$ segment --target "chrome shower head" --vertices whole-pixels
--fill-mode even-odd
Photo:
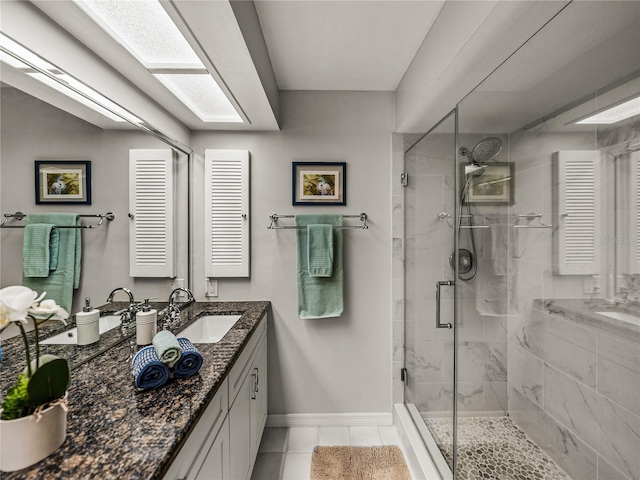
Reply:
[[[483,174],[485,170],[485,166],[477,164],[478,163],[470,163],[466,165],[465,166],[465,175],[470,176],[479,176]]]
[[[489,137],[480,141],[471,151],[467,156],[475,163],[483,163],[496,157],[502,149],[503,143],[498,137]]]

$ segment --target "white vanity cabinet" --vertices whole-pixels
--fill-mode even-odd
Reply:
[[[188,438],[164,478],[170,480],[246,480],[250,478],[266,421],[267,411],[267,340],[266,336],[267,324],[266,315],[260,322],[256,330],[201,418]]]

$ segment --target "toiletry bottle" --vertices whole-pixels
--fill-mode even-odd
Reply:
[[[157,332],[157,310],[151,308],[149,304],[149,298],[146,298],[141,311],[136,314],[136,343],[139,345],[147,345],[151,344],[153,338]]]
[[[90,297],[85,297],[85,305],[82,311],[76,314],[77,338],[77,345],[89,345],[95,343],[99,340],[99,325],[100,311],[90,306]]]

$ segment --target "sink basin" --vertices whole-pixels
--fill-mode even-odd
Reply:
[[[77,344],[77,327],[75,327],[39,342],[41,344]],[[108,315],[99,318],[99,333],[101,334],[119,326],[121,322],[121,319],[119,315]]]
[[[241,316],[239,315],[206,315],[199,318],[192,324],[177,334],[177,336],[186,338],[193,343],[215,343],[221,340],[225,335],[233,326]]]
[[[625,312],[607,311],[599,311],[595,313],[614,319],[629,323],[636,325],[640,325],[640,317]]]

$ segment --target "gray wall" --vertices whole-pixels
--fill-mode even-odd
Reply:
[[[2,136],[0,172],[1,176],[1,213],[61,211],[88,214],[114,212],[117,218],[112,222],[105,222],[100,228],[83,230],[83,255],[81,285],[74,295],[74,306],[71,313],[78,312],[85,296],[90,296],[94,305],[104,304],[110,290],[118,286],[125,286],[132,289],[137,300],[154,295],[164,302],[169,294],[171,281],[167,279],[134,279],[129,277],[128,161],[129,148],[169,148],[164,144],[147,134],[134,130],[103,130],[13,88],[3,86],[1,90],[1,132]],[[34,187],[34,160],[88,160],[92,162],[93,205],[36,205]],[[1,286],[20,284],[22,279],[22,245],[24,229],[1,229]],[[186,273],[186,215],[178,216],[179,244],[178,275],[184,277]],[[186,202],[186,160],[182,159],[178,163],[178,190],[182,196],[179,201],[179,210]],[[88,223],[95,219],[84,219],[82,223]]]
[[[393,128],[393,95],[389,93],[333,92],[281,92],[282,129],[278,132],[253,132],[239,133],[193,132],[192,146],[197,155],[194,178],[202,178],[202,157],[206,148],[249,149],[251,157],[251,277],[247,279],[220,279],[218,300],[271,300],[273,307],[269,336],[269,414],[360,413],[391,412],[391,279],[390,214],[391,133]],[[339,319],[300,320],[297,315],[295,231],[291,230],[267,230],[269,212],[288,214],[319,212],[351,214],[366,212],[370,219],[370,229],[344,232],[345,292],[345,312]],[[347,206],[325,207],[292,207],[291,202],[291,165],[293,161],[347,161]],[[202,222],[197,220],[203,213],[202,186],[196,182],[194,200],[194,289],[198,299],[204,299],[204,243]],[[281,224],[292,223],[283,218]]]

